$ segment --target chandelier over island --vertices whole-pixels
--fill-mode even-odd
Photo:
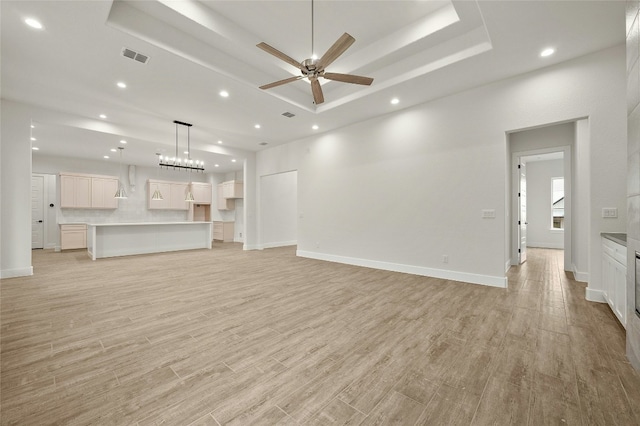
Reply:
[[[159,166],[162,167],[177,169],[182,169],[190,171],[203,172],[204,170],[204,161],[196,160],[191,159],[190,142],[190,128],[192,124],[175,120],[176,128],[176,139],[175,156],[171,157],[167,156],[159,155]],[[187,151],[185,151],[186,158],[181,158],[178,153],[178,125],[187,126]]]

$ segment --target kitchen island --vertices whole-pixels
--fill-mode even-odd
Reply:
[[[212,222],[146,222],[144,223],[99,223],[87,225],[87,248],[89,256],[93,260],[100,258],[153,253],[205,248],[212,249]]]

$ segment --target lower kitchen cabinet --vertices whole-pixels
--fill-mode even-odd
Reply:
[[[213,221],[213,240],[221,241],[226,242],[234,242],[234,222]]]
[[[626,262],[627,248],[606,238],[603,238],[602,255],[602,277],[603,295],[613,312],[620,322],[626,329]]]
[[[87,227],[83,224],[74,224],[72,225],[60,225],[60,246],[61,250],[76,249],[83,249],[87,248]]]

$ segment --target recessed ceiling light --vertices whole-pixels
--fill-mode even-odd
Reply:
[[[104,159],[108,159],[111,158],[107,155],[104,155],[103,157]]]
[[[124,88],[123,89],[127,87],[126,83],[122,82],[117,82],[117,86],[120,88]]]
[[[40,149],[37,147],[31,147],[33,148],[31,149],[36,151]]]
[[[260,124],[256,124],[255,123],[254,128],[259,129],[261,128],[261,125]]]
[[[189,151],[184,151],[183,153],[188,155],[189,153]]]
[[[125,140],[120,140],[121,145],[122,144],[126,144],[128,142]]]
[[[540,54],[541,57],[546,57],[552,55],[554,52],[555,54],[555,49],[551,48],[547,48],[543,50],[542,50]]]
[[[235,163],[236,161],[236,159],[232,159],[231,161]]]
[[[24,22],[29,26],[36,29],[42,29],[43,27],[43,25],[37,20],[33,18],[26,18]]]
[[[214,167],[219,167],[219,164],[215,164]]]
[[[101,119],[105,119],[108,117],[104,114],[100,114],[99,116]]]
[[[318,130],[319,128],[319,126],[317,125],[313,125],[312,128],[314,130]]]
[[[390,103],[394,105],[398,104],[399,103],[399,99],[398,98],[395,98],[391,99]]]
[[[35,141],[38,140],[34,137],[31,137],[30,139],[31,141]]]
[[[224,143],[220,140],[218,140],[217,142],[218,144],[222,144]]]
[[[33,129],[34,127],[35,129],[35,125],[31,124],[33,125],[29,126]]]
[[[219,92],[219,94],[220,96],[225,98],[229,96],[229,93],[227,91],[223,90]]]
[[[117,149],[115,148],[110,149],[111,152],[117,152]]]

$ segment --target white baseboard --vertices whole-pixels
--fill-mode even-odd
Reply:
[[[297,245],[297,240],[293,240],[291,241],[287,241],[277,242],[262,244],[261,247],[263,249],[281,247]]]
[[[2,279],[20,277],[33,275],[33,266],[26,268],[11,269],[1,270],[0,273],[0,278]]]
[[[589,274],[586,272],[582,272],[578,271],[575,265],[576,264],[572,264],[571,271],[573,272],[575,280],[581,282],[589,282]]]
[[[591,289],[587,287],[586,289],[586,293],[585,297],[587,301],[595,302],[606,303],[603,292],[604,291],[600,290]]]
[[[243,245],[243,249],[244,251],[253,250],[260,250],[262,249],[261,246],[257,245],[245,244]]]
[[[557,243],[537,242],[533,242],[527,241],[527,247],[535,248],[539,248],[560,249],[564,249],[564,243]]]
[[[300,257],[366,267],[377,269],[406,273],[443,279],[503,288],[507,288],[507,278],[503,276],[492,276],[445,270],[402,264],[341,256],[299,250],[295,253]]]

